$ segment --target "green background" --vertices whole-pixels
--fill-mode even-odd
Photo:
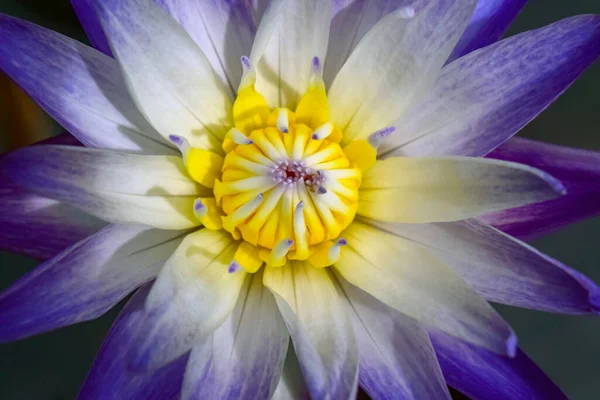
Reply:
[[[120,305],[99,319],[13,343],[0,346],[0,399],[74,399],[94,358],[96,352],[122,305]],[[564,391],[572,399],[600,399],[600,368],[597,361],[600,357],[600,318],[556,315],[498,305],[498,310],[516,330],[520,345]],[[522,136],[548,142],[600,151],[600,63],[595,64],[560,98],[544,113],[519,133]],[[596,282],[600,282],[600,217],[572,226],[533,242],[537,248],[586,274]],[[67,0],[0,0],[0,12],[26,19],[81,40],[87,41]],[[540,27],[569,16],[587,13],[600,14],[600,0],[531,0],[510,30],[508,35]],[[0,252],[0,290],[6,288],[19,277],[37,265],[36,261],[26,257]]]

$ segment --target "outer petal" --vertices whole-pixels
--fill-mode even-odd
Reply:
[[[93,7],[93,0],[71,0],[71,4],[88,38],[93,47],[107,55],[112,56],[110,46],[101,26],[100,22],[97,17],[97,15]]]
[[[329,42],[331,45],[328,49],[324,71],[324,80],[327,86],[331,84],[342,66],[361,40],[373,26],[377,24],[383,17],[400,8],[408,6],[416,2],[413,0],[397,0],[393,1],[385,0],[337,0],[332,2],[332,15],[331,28],[329,34]]]
[[[99,317],[139,285],[155,277],[165,261],[181,241],[180,232],[154,230],[146,227],[131,225],[110,225],[97,233],[77,243],[23,277],[0,296],[0,341],[16,340],[46,331]]]
[[[364,176],[360,189],[358,214],[374,219],[391,222],[417,223],[453,221],[482,215],[494,211],[556,198],[565,193],[565,189],[559,181],[542,171],[520,164],[465,157],[419,158],[393,157],[376,163]]]
[[[20,185],[36,193],[73,204],[91,214],[108,221],[127,223],[141,223],[164,229],[184,229],[199,225],[193,214],[194,199],[209,189],[202,189],[188,177],[180,157],[172,156],[147,156],[63,146],[32,146],[27,148],[20,149],[4,157],[2,167],[6,173]]]
[[[116,62],[109,57],[95,50],[67,37],[24,21],[0,14],[0,68],[19,85],[54,118],[86,146],[126,150],[152,154],[168,154],[172,152],[155,130],[148,124],[139,112],[127,92]]]
[[[240,64],[240,57],[244,55],[249,56],[256,30],[256,25],[252,10],[247,0],[155,0],[181,24],[203,52],[222,82],[230,93],[235,93],[240,82],[242,71]]]
[[[126,77],[129,90],[136,103],[151,124],[166,138],[170,135],[185,136],[193,146],[208,149],[220,149],[220,142],[226,131],[232,126],[231,117],[231,104],[229,93],[225,90],[204,54],[179,24],[151,0],[110,0],[95,3],[100,20],[109,39],[113,51]]]
[[[295,109],[298,102],[308,87],[310,71],[313,57],[318,57],[323,61],[327,51],[331,14],[331,3],[326,0],[272,0],[262,19],[253,45],[250,59],[256,67],[259,75],[256,88],[265,98],[271,107],[286,107],[290,109]]]
[[[449,63],[460,57],[480,48],[490,45],[500,39],[525,5],[528,0],[479,0],[476,9],[466,30],[454,49],[447,62]]]
[[[389,224],[371,221],[365,223],[424,246],[446,261],[471,287],[488,300],[500,303],[552,312],[578,314],[597,313],[600,309],[600,288],[592,281],[578,272],[543,254],[526,244],[476,220],[468,220],[450,223],[424,224]]]
[[[224,322],[234,307],[246,274],[243,270],[231,275],[227,270],[237,247],[228,232],[203,229],[187,236],[165,265],[154,285],[146,301],[144,319],[140,325],[135,343],[130,353],[129,366],[136,371],[145,371],[161,367],[190,350],[199,339],[211,333]]]
[[[417,322],[380,302],[361,290],[350,284],[338,275],[338,280],[348,300],[348,311],[352,318],[360,352],[360,361],[359,378],[361,386],[372,399],[389,399],[392,393],[394,398],[409,399],[451,399],[427,333]]]
[[[331,86],[328,96],[332,112],[331,118],[344,132],[345,140],[364,139],[370,134],[391,124],[406,111],[408,107],[415,103],[436,80],[445,61],[464,30],[475,7],[476,0],[435,0],[417,4],[413,13],[402,8],[390,14],[377,23],[360,42],[340,71]]]
[[[432,91],[405,116],[396,122],[396,132],[380,148],[380,155],[430,156],[449,155],[483,156],[504,142],[539,114],[573,83],[578,76],[595,61],[600,53],[600,16],[586,15],[566,19],[540,29],[514,36],[463,57],[445,67]]]
[[[307,399],[310,397],[309,393],[303,378],[300,366],[292,345],[290,344],[286,357],[282,372],[281,378],[272,398],[274,400]]]
[[[133,345],[137,329],[143,319],[143,306],[152,284],[148,284],[136,293],[122,310],[107,336],[97,356],[85,382],[78,396],[78,400],[119,399],[136,399],[155,400],[176,399],[179,395],[188,356],[183,356],[163,368],[152,373],[144,374],[137,374],[127,369],[126,349]]]
[[[596,216],[600,214],[600,153],[596,152],[553,145],[520,138],[513,138],[489,154],[488,157],[503,160],[521,162],[541,169],[560,179],[567,189],[568,194],[561,198],[537,204],[503,211],[484,216],[483,220],[512,235],[524,239],[532,239],[560,228],[568,224]]]
[[[261,272],[248,276],[238,298],[237,304],[228,319],[209,337],[193,348],[186,372],[182,392],[182,399],[227,399],[231,398],[248,399],[270,399],[279,381],[289,341],[289,335],[274,298],[262,282],[263,277]]]
[[[497,313],[445,264],[421,247],[407,240],[355,221],[343,234],[349,245],[344,248],[341,259],[333,266],[344,278],[381,301],[429,326],[436,327],[452,335],[499,353],[514,354],[516,343],[516,338],[513,332]]]
[[[356,397],[358,365],[358,353],[352,328],[342,301],[327,271],[315,268],[306,263],[295,261],[283,267],[276,268],[266,267],[264,278],[264,283],[273,293],[291,335],[304,377],[312,398],[319,399],[347,399]]]
[[[445,379],[448,384],[471,398],[483,400],[546,400],[550,399],[557,400],[568,399],[557,386],[519,349],[514,358],[504,357],[464,342],[437,331],[430,331],[430,336]]]

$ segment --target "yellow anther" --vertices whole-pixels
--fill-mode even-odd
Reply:
[[[235,127],[247,134],[254,130],[263,128],[267,123],[270,111],[267,103],[263,96],[255,90],[256,76],[256,72],[247,57],[242,57],[242,64],[244,72],[238,91],[236,99],[233,105],[233,116]]]
[[[356,140],[348,144],[343,150],[347,158],[353,166],[357,167],[363,172],[364,172],[371,168],[376,163],[377,151],[373,146],[371,146],[367,140]]]
[[[179,149],[182,154],[184,164],[189,174],[194,180],[207,187],[212,188],[217,177],[220,176],[223,163],[223,158],[219,155],[213,152],[207,150],[191,147],[186,139],[180,136],[172,135],[169,138]]]
[[[262,266],[263,262],[259,256],[259,249],[256,247],[245,241],[242,241],[239,246],[236,252],[234,257],[234,261],[238,263],[246,272],[251,273],[255,273]]]
[[[304,212],[304,202],[300,201],[297,205],[294,214],[294,234],[296,246],[294,254],[294,258],[300,259],[304,259],[308,258],[309,254],[309,247],[307,235],[307,228],[305,223]]]
[[[305,124],[315,130],[329,121],[330,117],[329,107],[326,92],[325,85],[322,79],[322,70],[320,60],[316,56],[313,60],[308,90],[303,96],[298,104],[296,111],[297,122]]]
[[[263,194],[261,193],[249,202],[238,208],[235,212],[228,216],[223,218],[223,228],[229,232],[233,232],[238,224],[239,224],[249,217],[259,207],[263,200]]]
[[[318,268],[322,268],[327,267],[332,265],[339,260],[341,253],[341,247],[347,244],[346,239],[340,239],[335,242],[329,241],[321,243],[313,248],[313,251],[308,260],[312,265]]]
[[[213,230],[218,230],[223,228],[222,217],[219,211],[219,207],[218,207],[214,198],[210,197],[208,198],[199,198],[195,200],[194,205],[194,213],[197,219],[208,229]]]
[[[285,265],[287,260],[286,256],[294,244],[294,241],[290,239],[283,239],[271,250],[266,260],[264,260],[269,266],[274,267],[279,267]]]

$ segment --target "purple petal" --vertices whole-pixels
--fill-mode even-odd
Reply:
[[[93,47],[107,55],[112,57],[112,53],[107,39],[91,3],[92,0],[71,0],[71,4],[89,40]]]
[[[6,174],[0,171],[0,196],[3,200],[3,204],[0,210],[0,248],[9,251],[31,256],[40,260],[44,260],[54,256],[64,249],[94,233],[104,226],[105,222],[89,215],[76,208],[61,202],[37,195],[22,188],[9,179]],[[68,134],[63,134],[47,140],[41,143],[48,144],[58,144],[81,145],[74,137]]]
[[[162,140],[159,135],[147,122],[132,101],[127,91],[116,61],[101,53],[72,39],[28,22],[0,14],[0,68],[12,79],[47,112],[71,133],[87,146],[94,147],[127,150],[145,153],[160,154],[175,153]]]
[[[262,283],[262,273],[249,275],[242,289],[235,308],[227,320],[209,337],[200,344],[193,348],[186,371],[182,392],[182,400],[200,399],[271,399],[281,375],[289,340],[289,335],[272,294]]]
[[[449,399],[450,396],[427,333],[416,320],[404,315],[380,302],[371,296],[345,281],[340,275],[335,276],[348,300],[347,311],[353,321],[360,355],[359,377],[360,385],[372,399],[389,399],[393,392],[394,398],[411,399]]]
[[[152,284],[147,284],[134,295],[123,309],[109,332],[97,356],[85,382],[78,396],[78,400],[119,399],[138,399],[153,400],[174,399],[178,398],[188,357],[188,355],[184,355],[175,361],[154,372],[146,374],[133,373],[127,369],[126,356],[126,349],[130,347],[136,339],[135,334],[143,318],[143,305]]]
[[[567,196],[537,204],[507,210],[491,214],[481,219],[505,232],[522,239],[533,239],[575,222],[600,215],[600,152],[596,152],[553,145],[520,138],[513,138],[489,154],[488,157],[503,160],[525,163],[550,173],[561,181],[567,189]]]
[[[501,38],[522,9],[528,0],[479,0],[471,21],[449,58],[447,64],[473,51],[491,44]]]
[[[163,264],[181,240],[174,231],[162,231],[140,226],[128,225],[109,225],[95,234],[77,243],[41,265],[23,277],[0,295],[0,342],[20,339],[68,325],[98,317],[108,310],[135,288],[156,276]]]
[[[380,151],[383,156],[427,156],[448,155],[483,156],[507,140],[541,112],[574,82],[597,58],[600,53],[600,16],[585,15],[566,19],[540,29],[519,34],[469,54],[444,67],[441,75],[431,93],[396,123],[397,131],[383,143]]]
[[[429,334],[445,379],[449,385],[472,398],[480,400],[530,400],[567,399],[557,386],[519,349],[514,358],[505,357],[476,346],[469,344],[437,331],[430,331]]]
[[[374,223],[380,228],[425,246],[431,250],[442,259],[475,290],[489,301],[552,312],[574,314],[596,314],[600,312],[600,289],[593,281],[576,271],[545,255],[528,245],[477,220],[467,220],[451,223],[423,224],[390,224]]]

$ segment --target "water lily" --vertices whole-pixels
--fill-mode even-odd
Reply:
[[[584,195],[598,197],[599,155],[523,141],[506,141],[560,95],[600,54],[600,16],[575,16],[495,43],[525,1],[434,0],[389,2],[385,1],[272,0],[266,8],[262,2],[203,0],[85,0],[73,2],[91,40],[99,51],[30,23],[0,15],[0,67],[86,147],[49,144],[20,149],[2,158],[2,170],[10,179],[10,216],[3,216],[11,233],[9,247],[45,257],[62,250],[6,290],[0,298],[0,341],[15,340],[99,316],[140,286],[110,331],[79,398],[280,398],[353,399],[360,385],[372,398],[449,399],[446,383],[477,399],[563,397],[559,389],[518,349],[515,333],[486,301],[561,313],[596,314],[600,307],[600,290],[591,280],[491,225],[531,235],[599,212],[598,201],[586,208],[568,207]],[[553,220],[531,221],[532,207],[564,210]],[[306,388],[295,384],[301,373]]]

